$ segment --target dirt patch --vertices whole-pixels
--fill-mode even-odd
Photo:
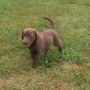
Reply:
[[[40,73],[38,73],[34,71],[30,74],[22,75],[18,75],[10,76],[7,78],[1,78],[0,81],[0,90],[11,90],[15,89],[20,90],[34,90],[32,89],[39,90],[62,90],[61,87],[62,89],[61,85],[62,86],[60,81],[58,80],[54,80],[54,78],[52,79],[53,78],[49,78],[51,77],[46,74]]]
[[[68,70],[80,70],[84,69],[84,66],[79,64],[80,65],[77,64],[65,63],[61,66],[65,69]]]

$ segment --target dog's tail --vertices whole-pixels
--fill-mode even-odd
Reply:
[[[45,19],[49,21],[50,21],[50,22],[52,26],[51,28],[55,30],[56,30],[56,27],[54,22],[48,17],[44,17],[43,19]]]

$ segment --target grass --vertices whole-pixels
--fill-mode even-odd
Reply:
[[[0,90],[90,90],[90,38],[90,1],[88,0],[48,0],[17,0],[0,0]],[[56,24],[58,33],[62,42],[63,48],[63,52],[61,55],[54,46],[51,46],[49,52],[46,56],[42,54],[41,59],[41,64],[38,69],[33,69],[31,68],[31,64],[32,60],[30,55],[29,50],[24,47],[21,41],[21,34],[23,29],[27,27],[31,27],[37,29],[38,31],[42,31],[50,26],[48,22],[42,19],[44,16],[48,16],[54,20]]]

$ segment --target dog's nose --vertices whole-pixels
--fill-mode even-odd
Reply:
[[[27,42],[23,40],[23,44],[27,44]]]

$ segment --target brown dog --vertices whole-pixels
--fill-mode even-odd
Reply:
[[[22,33],[22,40],[24,45],[28,48],[29,48],[29,49],[31,53],[32,59],[33,57],[33,62],[32,67],[35,68],[39,65],[40,59],[39,61],[40,55],[40,53],[44,51],[45,52],[47,52],[50,46],[50,45],[54,45],[60,49],[58,50],[62,52],[62,48],[61,44],[59,40],[59,38],[55,30],[55,25],[51,19],[47,17],[43,18],[46,19],[50,21],[52,25],[52,28],[50,29],[48,29],[42,32],[38,32],[38,31],[32,28],[28,28],[24,29],[24,31]]]

